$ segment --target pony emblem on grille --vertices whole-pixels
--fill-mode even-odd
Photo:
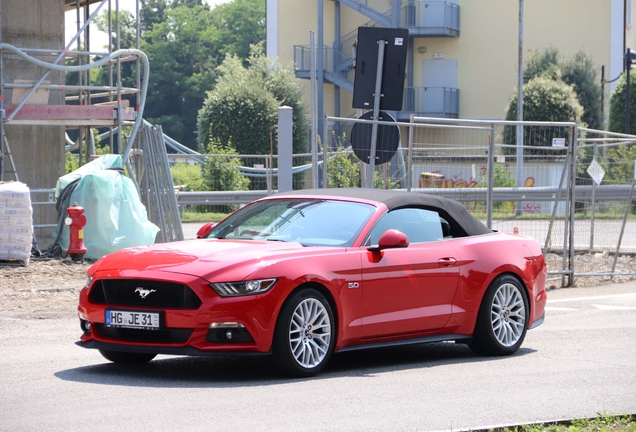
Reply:
[[[144,299],[150,294],[153,292],[156,292],[156,290],[152,289],[144,289],[140,287],[137,287],[135,291],[136,292],[138,292],[141,298]]]

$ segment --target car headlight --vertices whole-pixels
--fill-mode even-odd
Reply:
[[[254,280],[238,282],[211,283],[210,285],[216,293],[223,297],[230,296],[241,296],[259,294],[266,292],[272,288],[278,279],[265,279],[263,280]]]
[[[89,288],[93,279],[91,275],[90,277],[88,274],[86,274],[85,287]]]

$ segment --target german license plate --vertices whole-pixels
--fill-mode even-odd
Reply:
[[[117,310],[107,309],[105,316],[105,321],[107,326],[114,327],[131,328],[157,330],[160,329],[160,313],[156,312],[147,312],[135,311]]]

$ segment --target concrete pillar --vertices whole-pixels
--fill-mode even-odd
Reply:
[[[284,192],[293,190],[292,183],[292,169],[293,165],[292,161],[293,151],[293,111],[291,107],[285,106],[281,106],[278,112],[278,192]]]
[[[23,126],[6,124],[5,130],[20,181],[27,184],[30,189],[39,189],[54,188],[58,177],[64,174],[65,158],[64,126],[42,126],[35,123],[31,126]],[[61,50],[64,46],[64,0],[0,0],[2,4],[2,41],[20,48],[43,48]],[[15,56],[5,53],[3,59],[3,71],[5,83],[12,83],[15,79],[38,80],[45,71]],[[33,225],[52,224],[57,223],[57,214],[54,205],[34,205]],[[41,248],[51,242],[52,229],[39,229],[34,232]],[[49,91],[48,103],[52,105],[64,105],[64,95],[62,91]],[[47,79],[53,84],[64,84],[64,75],[60,72],[51,72]],[[11,164],[4,158],[5,180],[13,180]],[[5,104],[12,104],[12,90],[5,90]],[[50,61],[53,57],[41,58]],[[35,198],[41,200],[42,196]]]

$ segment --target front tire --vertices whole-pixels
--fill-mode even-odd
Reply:
[[[144,364],[149,362],[156,357],[157,354],[151,353],[140,353],[119,351],[105,350],[98,350],[102,356],[108,360],[114,363],[119,364],[126,364],[130,365],[137,364]]]
[[[285,374],[292,377],[312,377],[324,369],[334,349],[336,337],[336,328],[333,313],[330,305],[326,298],[319,291],[312,289],[304,289],[294,293],[286,302],[280,312],[273,343],[273,349],[274,359],[278,368]]]
[[[527,321],[529,313],[527,295],[524,289],[516,278],[510,275],[500,275],[490,285],[484,297],[479,311],[473,339],[469,346],[474,352],[481,355],[500,356],[513,354],[519,349],[525,337],[527,329]]]

